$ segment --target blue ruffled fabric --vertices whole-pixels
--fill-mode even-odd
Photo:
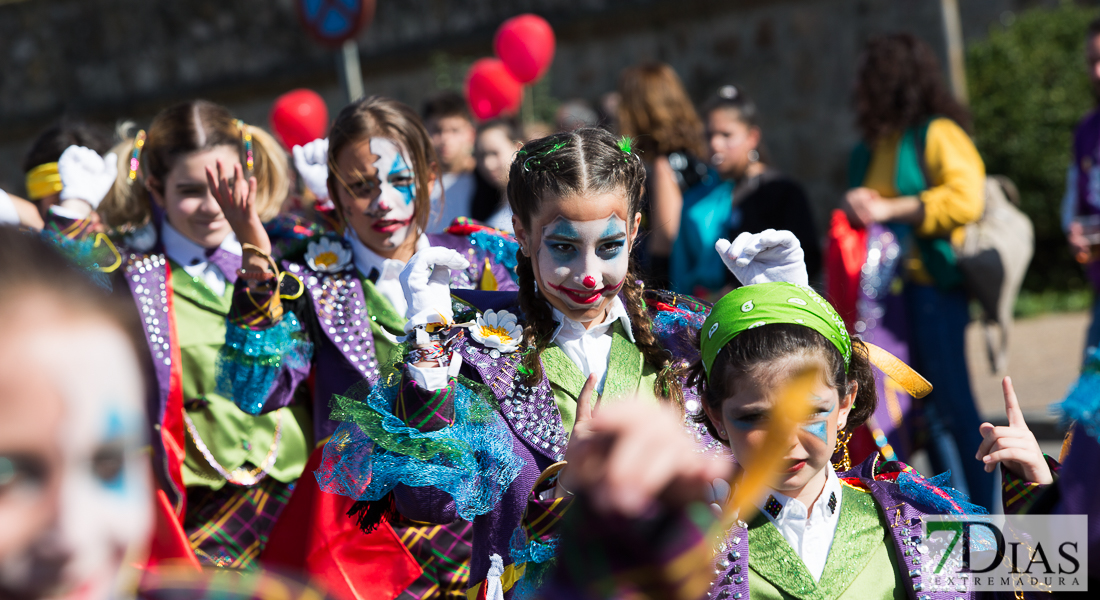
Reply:
[[[305,368],[312,360],[313,348],[294,313],[288,311],[277,324],[265,330],[251,330],[227,320],[226,343],[219,352],[216,368],[216,378],[217,392],[227,398],[232,398],[240,409],[252,415],[260,414],[278,374],[284,365],[293,368]]]
[[[949,486],[951,472],[948,471],[927,479],[915,472],[900,472],[896,480],[901,493],[915,503],[933,507],[943,514],[989,514],[985,508],[969,502],[969,496]]]
[[[1091,355],[1086,362],[1079,378],[1071,388],[1065,399],[1060,403],[1054,404],[1051,409],[1062,414],[1064,422],[1075,421],[1082,426],[1087,434],[1096,440],[1100,440],[1100,349]]]
[[[400,484],[412,487],[433,487],[451,495],[461,518],[472,521],[476,516],[492,511],[526,462],[512,451],[512,437],[504,420],[489,402],[467,386],[456,383],[455,420],[452,426],[426,433],[409,427],[393,413],[401,378],[394,374],[385,382],[379,382],[363,402],[337,397],[332,418],[344,421],[326,445],[322,465],[315,473],[320,488],[327,492],[343,495],[359,501],[378,501]]]
[[[707,316],[706,313],[676,309],[672,310],[664,310],[657,312],[653,319],[653,331],[659,336],[665,336],[688,331],[696,331],[701,328]]]
[[[518,283],[518,276],[516,272],[517,263],[516,254],[520,244],[510,237],[483,231],[477,231],[469,234],[469,241],[475,247],[491,255],[497,263],[503,265],[507,270],[514,282]]]

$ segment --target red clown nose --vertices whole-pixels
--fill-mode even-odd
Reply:
[[[595,288],[596,284],[596,280],[591,276],[586,276],[583,280],[583,285],[588,288]]]

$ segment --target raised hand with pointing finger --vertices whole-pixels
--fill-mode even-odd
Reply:
[[[1027,481],[1045,485],[1053,483],[1053,477],[1050,469],[1034,435],[1027,426],[1010,378],[1006,376],[1002,382],[1008,426],[994,426],[988,422],[981,424],[980,429],[983,440],[974,458],[983,462],[987,472],[991,472],[999,462],[1015,475]]]

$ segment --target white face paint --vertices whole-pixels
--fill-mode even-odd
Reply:
[[[622,288],[629,266],[630,245],[633,237],[626,221],[615,212],[605,217],[589,220],[572,220],[561,214],[542,227],[535,253],[540,288],[551,304],[570,318],[579,322],[600,322],[607,306]]]
[[[141,561],[152,532],[153,493],[148,457],[143,451],[145,426],[141,372],[129,341],[116,327],[99,321],[83,320],[50,327],[20,327],[0,343],[0,527],[15,526],[14,544],[0,544],[0,594],[96,599],[114,597],[127,563]]]
[[[340,176],[346,184],[337,191],[348,223],[365,246],[386,257],[403,244],[416,229],[416,192],[415,177],[408,154],[401,146],[391,140],[383,138],[372,138],[343,148],[336,158]]]

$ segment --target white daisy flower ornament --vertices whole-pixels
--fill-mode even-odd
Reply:
[[[340,242],[326,237],[308,244],[305,256],[308,266],[315,271],[329,273],[344,271],[352,262],[352,252]]]
[[[471,336],[474,340],[486,347],[501,353],[510,353],[516,351],[522,342],[522,328],[518,323],[517,316],[505,310],[498,311],[488,310],[477,317],[475,324],[470,328]]]

